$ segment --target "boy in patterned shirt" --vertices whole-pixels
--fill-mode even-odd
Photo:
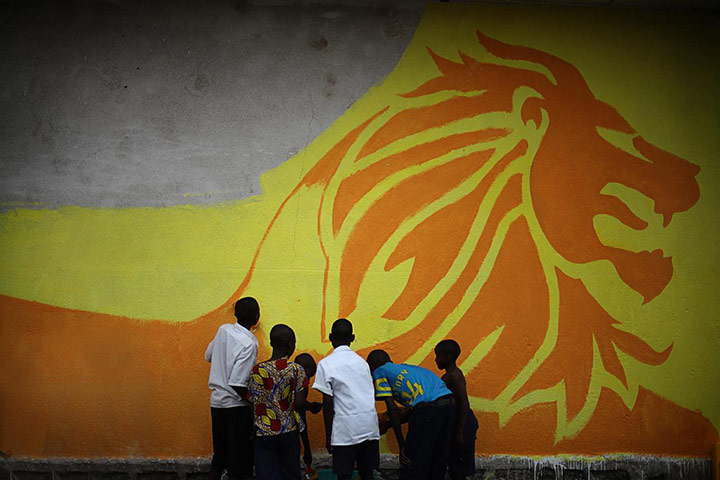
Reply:
[[[295,333],[288,325],[279,324],[273,327],[270,333],[270,342],[272,349],[272,355],[270,359],[256,365],[253,369],[248,388],[250,401],[253,405],[255,413],[256,438],[254,447],[256,475],[257,480],[301,480],[299,432],[300,428],[297,410],[309,408],[307,397],[308,380],[302,366],[288,360],[295,350]]]

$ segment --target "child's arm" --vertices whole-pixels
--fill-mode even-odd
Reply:
[[[312,451],[309,438],[308,432],[308,428],[307,423],[305,418],[303,418],[305,425],[305,429],[300,433],[301,439],[303,446],[303,454],[302,458],[307,468],[311,468],[313,458],[312,457]]]
[[[204,357],[207,362],[211,362],[212,360],[212,355],[214,342],[214,338],[209,344],[206,350]]]
[[[453,443],[456,445],[462,444],[464,428],[469,408],[469,402],[467,394],[465,379],[461,372],[444,376],[444,381],[452,393],[455,401],[456,409],[456,413],[455,417],[456,423],[454,433]]]
[[[314,414],[316,414],[320,412],[324,404],[318,402],[306,400],[309,393],[307,387],[304,394],[305,398],[304,404],[299,403],[296,395],[295,406],[296,410],[303,413],[303,415],[308,411]]]
[[[212,360],[212,356],[215,343],[216,339],[220,336],[222,329],[218,329],[218,331],[214,337],[208,345],[204,357],[207,362],[211,362]]]
[[[310,402],[307,401],[308,390],[307,388],[303,388],[297,392],[295,398],[295,406],[296,410],[303,411],[308,410],[310,406]]]
[[[248,399],[248,385],[255,367],[257,351],[255,346],[248,346],[239,352],[232,365],[228,383],[239,396],[242,399]]]
[[[397,407],[392,397],[384,397],[391,426],[393,430],[398,443],[400,461],[401,465],[406,466],[410,465],[410,459],[404,455],[404,440],[401,427],[400,426],[400,415]]]
[[[331,442],[332,432],[332,427],[334,415],[334,401],[333,396],[323,393],[323,415],[325,430],[326,444],[326,448],[328,453],[332,454],[332,446]]]

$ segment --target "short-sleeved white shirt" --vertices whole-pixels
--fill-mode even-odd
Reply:
[[[334,397],[334,415],[331,440],[331,444],[336,446],[355,445],[367,440],[375,440],[380,439],[377,414],[375,409],[374,386],[368,363],[347,346],[338,346],[333,352],[318,363],[316,375],[313,388],[323,393]]]
[[[216,335],[206,350],[205,359],[211,363],[208,385],[211,390],[210,403],[211,407],[220,408],[226,408],[251,405],[248,401],[239,396],[232,386],[247,387],[250,375],[257,359],[258,342],[254,335],[246,328],[238,324],[239,323],[221,325]]]

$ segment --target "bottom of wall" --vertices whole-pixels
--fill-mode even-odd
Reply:
[[[710,480],[712,476],[712,462],[708,459],[626,455],[616,456],[590,457],[569,456],[536,458],[509,456],[476,457],[476,479],[553,480],[622,480],[628,479],[653,480]],[[73,459],[69,458],[37,459],[0,458],[0,480],[206,480],[209,469],[209,458],[200,458],[167,460],[140,458],[136,459]],[[382,455],[379,477],[385,480],[397,479],[398,460],[395,455]],[[327,469],[331,464],[329,454],[318,454],[314,461],[314,468]]]

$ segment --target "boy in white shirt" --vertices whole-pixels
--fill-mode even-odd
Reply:
[[[205,360],[211,363],[209,380],[213,446],[213,454],[210,473],[210,480],[219,480],[225,468],[230,479],[237,480],[252,476],[253,464],[253,448],[252,441],[254,432],[252,407],[246,399],[250,374],[257,360],[258,342],[250,329],[258,323],[260,315],[258,302],[252,297],[243,297],[235,303],[235,316],[238,323],[221,325],[205,353]]]
[[[369,480],[373,478],[373,471],[379,467],[379,434],[377,414],[375,408],[374,387],[368,364],[348,346],[355,340],[351,322],[346,319],[338,319],[333,324],[329,338],[334,348],[333,352],[318,363],[316,377],[313,388],[323,393],[323,411],[326,439],[326,448],[333,456],[333,473],[341,480],[350,480],[356,464],[361,480]]]

